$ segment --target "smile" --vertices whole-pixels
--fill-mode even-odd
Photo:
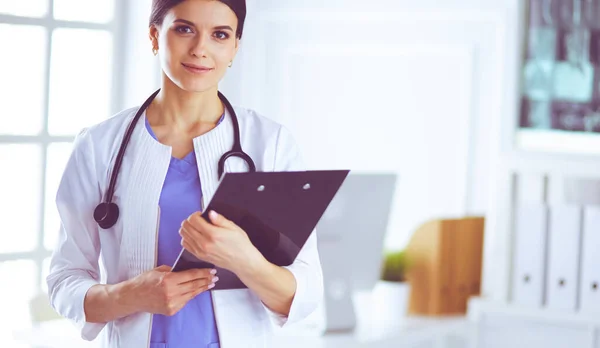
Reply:
[[[182,63],[182,66],[188,71],[195,74],[204,74],[209,72],[213,70],[213,68],[203,67],[205,66],[199,66],[191,64],[188,64]]]

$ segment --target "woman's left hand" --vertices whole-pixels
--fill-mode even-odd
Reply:
[[[246,269],[250,266],[259,262],[263,256],[251,242],[246,232],[234,223],[212,210],[209,214],[210,222],[203,218],[199,211],[189,216],[182,224],[179,232],[182,238],[182,246],[190,252],[200,259],[213,264],[218,267],[226,269],[238,274],[239,270]]]

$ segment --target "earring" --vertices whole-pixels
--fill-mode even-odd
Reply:
[[[232,60],[229,64],[230,69],[231,68],[233,64]]]
[[[158,53],[158,50],[155,46],[152,50],[152,51],[155,57]]]

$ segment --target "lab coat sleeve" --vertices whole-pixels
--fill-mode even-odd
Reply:
[[[46,279],[51,306],[62,316],[68,319],[77,326],[83,339],[88,340],[94,340],[106,324],[87,323],[84,310],[84,299],[88,290],[100,281],[99,261],[100,245],[97,225],[93,219],[93,209],[102,200],[96,174],[94,150],[89,132],[83,130],[75,139],[73,149],[62,176],[56,196],[56,203],[61,222],[58,242],[53,252],[51,260],[49,274]]]
[[[263,305],[269,316],[273,325],[277,328],[282,328],[294,323],[301,321],[307,317],[316,310],[323,297],[323,278],[321,265],[317,247],[317,239],[316,230],[314,230],[292,264],[284,267],[294,275],[297,285],[295,294],[290,311],[288,316],[284,316],[274,312],[265,305]],[[306,170],[298,147],[290,132],[285,127],[281,127],[278,138],[274,167],[275,171],[299,171]]]

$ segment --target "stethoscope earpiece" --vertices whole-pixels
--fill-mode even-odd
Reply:
[[[118,219],[119,215],[119,210],[118,206],[114,203],[110,202],[110,203],[103,202],[98,205],[94,211],[94,218],[100,227],[104,229],[109,229],[115,225]]]

